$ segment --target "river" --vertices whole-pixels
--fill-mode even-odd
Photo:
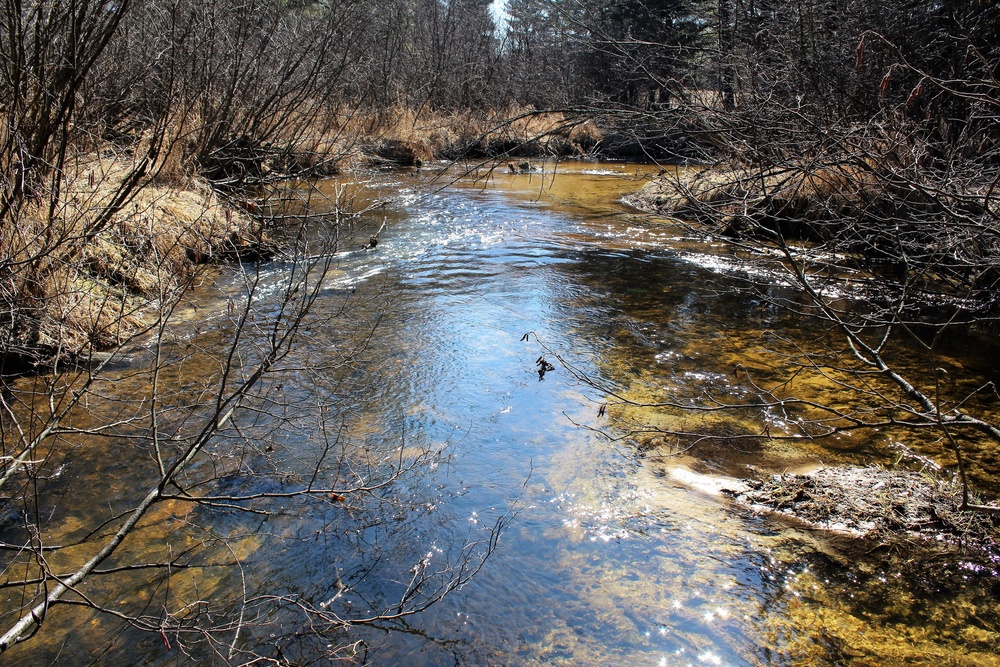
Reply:
[[[473,579],[422,613],[334,635],[321,633],[293,609],[245,619],[238,641],[271,658],[328,665],[337,647],[381,665],[610,665],[998,664],[1000,605],[995,577],[978,564],[951,562],[927,578],[906,576],[889,560],[860,558],[838,537],[738,507],[712,488],[715,477],[843,463],[894,463],[899,445],[881,434],[846,436],[834,442],[717,440],[683,453],[672,452],[669,439],[627,431],[648,423],[737,434],[762,432],[765,415],[744,412],[727,416],[609,407],[605,384],[650,400],[746,396],[737,368],[751,369],[758,379],[777,379],[797,346],[828,344],[832,337],[740,287],[748,267],[730,249],[629,210],[619,199],[642,184],[643,166],[573,162],[532,174],[397,172],[371,174],[360,198],[388,202],[362,219],[343,247],[317,305],[318,324],[306,330],[281,380],[267,386],[259,416],[244,419],[245,433],[228,433],[214,451],[231,446],[232,467],[218,472],[218,489],[279,488],[276,479],[335,439],[337,480],[350,480],[361,461],[420,463],[382,492],[322,503],[287,502],[270,518],[196,512],[178,500],[164,504],[144,526],[133,553],[189,550],[219,564],[176,573],[170,581],[123,578],[94,587],[126,610],[142,600],[144,614],[192,600],[225,600],[258,590],[363,617],[399,592],[414,571],[439,571],[463,558],[462,546],[487,538],[498,519],[505,525],[496,548]],[[168,636],[124,630],[115,618],[71,609],[47,620],[46,637],[11,653],[8,664],[223,664],[235,629],[184,657]],[[69,472],[49,480],[62,536],[74,535],[98,509],[109,514],[142,486],[149,452],[131,453],[121,441],[89,446],[80,438],[70,438]],[[231,311],[245,283],[225,272],[199,289],[170,333],[169,354],[185,355],[185,365],[164,375],[180,405],[198,405],[199,380],[231,335]],[[148,348],[108,371],[119,415],[140,394]],[[992,374],[997,350],[956,345],[949,358],[978,380]],[[288,266],[279,260],[261,266],[261,285],[277,285]],[[385,222],[377,249],[358,247]],[[313,430],[319,405],[328,429],[321,437]],[[996,471],[986,466],[979,479],[993,481]],[[164,419],[185,423],[177,409]],[[540,375],[539,357],[554,367]],[[319,185],[329,193],[344,181]]]

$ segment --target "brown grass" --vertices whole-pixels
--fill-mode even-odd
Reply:
[[[64,183],[60,205],[52,211],[42,199],[29,202],[21,212],[19,224],[0,231],[0,253],[10,269],[4,273],[0,297],[8,314],[3,321],[7,355],[38,362],[58,357],[75,356],[118,345],[137,332],[153,303],[166,303],[202,261],[236,251],[255,242],[252,220],[239,211],[223,205],[206,185],[194,181],[189,189],[148,184],[102,225],[96,226],[132,166],[124,156],[105,158],[93,156],[76,160]]]
[[[718,210],[733,213],[757,210],[766,204],[770,209],[787,211],[789,215],[801,212],[812,203],[822,203],[825,207],[849,205],[877,185],[873,171],[845,164],[813,169],[804,167],[760,172],[730,170],[717,168],[683,170],[677,176],[655,180],[646,186],[640,195],[647,205],[663,213],[683,215],[702,205],[709,205]]]
[[[402,165],[411,165],[438,159],[519,156],[571,155],[582,156],[591,152],[604,137],[592,121],[573,121],[558,113],[542,113],[530,108],[512,107],[503,110],[456,113],[400,108],[387,109],[376,116],[344,110],[341,115],[345,119],[339,128],[340,137],[356,137],[354,154],[364,156],[371,161]]]
[[[34,191],[14,217],[18,223],[0,230],[0,355],[37,363],[116,346],[135,334],[148,318],[152,303],[167,303],[202,262],[252,248],[262,242],[251,218],[219,200],[206,182],[196,177],[195,140],[201,121],[194,115],[175,118],[168,125],[163,143],[151,150],[152,135],[137,137],[127,151],[108,146],[81,148],[47,190]],[[392,107],[378,113],[352,108],[319,110],[305,106],[271,139],[263,165],[266,174],[329,174],[343,167],[371,164],[416,165],[435,159],[588,154],[602,141],[601,132],[593,122],[574,121],[556,113],[538,113],[528,107],[460,114]],[[116,213],[106,216],[119,188],[135,171],[144,174],[142,184]],[[156,154],[153,164],[142,164],[143,156]]]
[[[583,156],[591,154],[603,140],[604,136],[594,122],[570,119],[560,113],[538,112],[531,108],[513,107],[499,110],[457,113],[397,107],[373,111],[351,107],[320,109],[307,103],[294,111],[261,148],[262,171],[273,176],[330,175],[344,168],[356,168],[371,165],[412,166],[439,159],[508,157]],[[194,152],[199,119],[193,115],[175,119],[169,124],[155,164],[149,169],[156,183],[184,187],[190,186],[195,173]],[[149,149],[149,138],[141,137],[134,152],[140,155]]]
[[[843,163],[820,167],[802,165],[764,171],[726,169],[722,168],[682,169],[651,182],[630,199],[630,203],[638,208],[682,219],[716,224],[735,233],[747,222],[752,221],[771,227],[781,224],[784,231],[794,238],[821,240],[824,234],[834,232],[837,226],[823,227],[814,223],[827,223],[860,215],[867,202],[885,199],[888,195],[875,170],[866,166]]]

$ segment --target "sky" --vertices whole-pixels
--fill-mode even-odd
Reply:
[[[497,27],[499,30],[505,28],[508,16],[505,10],[507,2],[507,0],[493,0],[490,5],[490,9]]]

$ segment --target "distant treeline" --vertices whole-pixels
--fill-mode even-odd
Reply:
[[[76,148],[93,148],[103,141],[136,142],[144,137],[151,164],[168,156],[216,177],[231,169],[234,137],[272,151],[309,138],[314,152],[329,150],[331,132],[376,127],[387,109],[454,111],[524,107],[640,113],[644,133],[677,124],[677,106],[745,107],[760,98],[821,124],[835,118],[864,122],[894,105],[937,141],[971,143],[970,133],[995,135],[992,108],[1000,17],[991,0],[892,0],[876,3],[848,0],[511,0],[496,6],[483,0],[206,0],[35,0],[7,3],[0,17],[0,165],[5,208],[58,162],[70,134]]]

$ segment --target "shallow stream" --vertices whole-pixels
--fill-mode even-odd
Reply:
[[[735,291],[743,266],[729,249],[628,209],[619,198],[641,186],[644,166],[574,162],[532,174],[435,175],[432,170],[375,174],[364,196],[389,202],[363,219],[340,256],[319,307],[347,331],[378,325],[352,367],[350,388],[306,364],[278,387],[287,425],[296,422],[290,410],[316,397],[335,398],[344,442],[367,449],[428,450],[429,463],[399,482],[400,499],[393,510],[359,509],[351,518],[375,527],[387,511],[401,527],[392,533],[354,529],[335,502],[318,507],[291,505],[282,517],[254,524],[224,519],[210,526],[238,555],[244,567],[207,569],[174,585],[210,598],[262,580],[270,591],[365,612],[396,572],[404,579],[420,558],[445,563],[504,514],[511,517],[495,551],[472,581],[422,613],[376,627],[357,628],[341,640],[379,665],[791,665],[1000,664],[1000,586],[983,565],[951,561],[917,579],[877,556],[865,561],[839,538],[740,508],[713,491],[713,478],[841,463],[894,463],[899,451],[887,436],[860,434],[831,442],[724,439],[672,457],[669,439],[621,437],[626,422],[755,434],[789,416],[746,412],[721,419],[712,415],[602,409],[609,396],[579,378],[580,374],[648,399],[746,396],[736,365],[775,381],[795,347],[830,343],[831,337],[750,293]],[[114,620],[77,614],[77,621],[52,620],[52,639],[14,654],[9,664],[139,664],[188,664],[155,634],[119,633]],[[239,282],[224,276],[200,290],[190,318],[171,335],[207,358],[225,341],[227,293],[238,293]],[[64,505],[109,507],[135,485],[127,459],[76,444],[78,470],[89,459],[95,476],[82,493],[65,480]],[[287,639],[301,630],[288,617],[259,626],[290,659],[328,664],[320,646]],[[144,538],[159,545],[182,533],[188,546],[206,538],[184,532],[186,511],[176,503],[152,517]],[[988,379],[998,357],[996,348],[959,343],[943,362],[959,365],[976,379]],[[307,332],[297,354],[315,362],[343,353],[342,341],[319,329]],[[273,436],[292,456],[317,446],[309,433],[283,432]],[[167,379],[181,395],[197,382],[187,370]],[[133,397],[125,363],[112,390]],[[118,595],[157,598],[158,590],[125,588]],[[357,247],[385,222],[376,250]],[[264,283],[286,270],[276,261],[264,268]],[[539,377],[537,360],[542,356],[556,367]],[[984,464],[979,480],[989,484],[997,471]],[[103,654],[94,636],[116,640]],[[365,558],[376,551],[387,554],[369,567]],[[343,520],[344,532],[321,530]],[[252,483],[226,472],[233,485]]]

